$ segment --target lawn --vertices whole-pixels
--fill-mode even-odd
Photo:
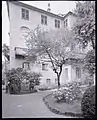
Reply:
[[[82,117],[81,106],[81,100],[82,96],[79,100],[74,100],[73,103],[69,103],[69,104],[63,101],[64,102],[60,101],[62,102],[57,102],[55,98],[54,98],[52,94],[49,95],[44,98],[45,105],[46,104],[51,111],[54,112],[53,110],[58,111],[57,113],[61,114],[74,116],[77,117]],[[86,86],[82,86],[81,88],[82,90],[83,95],[87,87]]]
[[[56,98],[53,98],[52,93],[50,96],[49,94],[46,98],[46,102],[48,102],[51,107],[61,112],[62,113],[68,113],[81,114],[81,100],[74,101],[73,103],[68,104],[64,102],[58,102],[54,99]]]

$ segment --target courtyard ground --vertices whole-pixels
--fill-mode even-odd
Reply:
[[[43,102],[43,100],[42,100],[44,96],[48,95],[51,91],[50,90],[48,91],[40,91],[36,93],[27,94],[19,95],[14,95],[6,94],[4,89],[2,92],[2,118],[69,118],[71,117],[56,114],[51,112]]]

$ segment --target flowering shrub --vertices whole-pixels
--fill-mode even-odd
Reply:
[[[60,87],[60,89],[54,92],[53,91],[53,96],[58,102],[61,101],[65,101],[66,103],[70,103],[74,101],[72,100],[76,100],[81,98],[82,96],[81,90],[80,89],[78,85],[80,84],[78,84],[75,82],[71,84],[69,82],[69,85],[65,85],[69,87],[64,87],[62,90]]]
[[[53,92],[53,96],[56,100],[57,98],[58,103],[60,101],[64,101],[65,100],[64,96],[64,92],[60,89],[58,90]]]

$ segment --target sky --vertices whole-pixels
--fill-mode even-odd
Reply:
[[[64,14],[68,13],[68,12],[73,10],[75,7],[76,6],[75,1],[19,1],[33,6],[34,6],[44,10],[47,10],[48,6],[48,3],[50,3],[51,12],[57,14],[61,13]],[[2,1],[2,46],[5,42],[8,46],[10,41],[9,40],[9,34],[8,36],[9,28],[9,21],[8,14],[7,10],[6,1]]]

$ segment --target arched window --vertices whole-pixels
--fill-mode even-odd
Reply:
[[[21,39],[25,40],[25,38],[26,40],[29,34],[30,30],[28,27],[24,26],[23,25],[20,29],[21,35]]]

